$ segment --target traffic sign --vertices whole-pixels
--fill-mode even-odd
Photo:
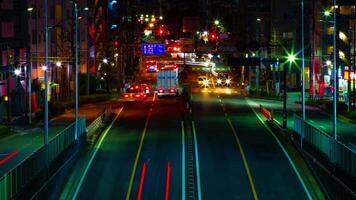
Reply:
[[[145,44],[141,44],[142,55],[145,56],[163,56],[165,53],[165,45],[163,44],[151,44],[143,43]]]

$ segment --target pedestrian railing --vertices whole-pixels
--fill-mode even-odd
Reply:
[[[326,133],[318,129],[309,123],[304,121],[304,140],[321,152],[333,163],[348,173],[356,177],[356,152],[340,142],[335,140],[330,136]],[[302,118],[295,114],[294,115],[294,130],[301,138],[302,130]]]
[[[35,179],[39,174],[45,170],[48,166],[46,162],[46,156],[48,159],[48,163],[50,163],[56,159],[59,155],[75,142],[75,123],[72,123],[55,137],[51,139],[47,146],[48,154],[46,152],[46,147],[44,146],[34,152],[25,159],[15,167],[7,173],[0,178],[0,200],[15,199],[23,189]],[[81,117],[78,122],[78,137],[85,133],[86,129],[86,121],[85,117]]]

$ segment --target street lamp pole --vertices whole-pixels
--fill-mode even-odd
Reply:
[[[48,41],[48,0],[45,0],[45,65],[44,69],[45,83],[45,91],[44,114],[44,143],[46,151],[45,162],[48,167],[48,164],[48,120]]]
[[[75,16],[75,140],[79,139],[78,138],[78,6],[77,2],[74,2]]]
[[[286,64],[282,65],[284,66],[283,75],[283,86],[284,84],[283,93],[283,131],[286,135],[287,131],[287,69]]]
[[[334,87],[333,96],[333,137],[335,141],[337,138],[337,95],[338,90],[337,85],[338,74],[337,69],[337,58],[336,47],[337,39],[336,34],[337,36],[336,13],[337,15],[336,6],[336,0],[334,0],[333,19],[333,62],[333,83]]]
[[[304,44],[305,46],[304,35],[304,0],[301,0],[301,7],[302,15],[301,13],[302,27],[302,64],[301,74],[302,78],[302,125],[301,142],[301,148],[303,145],[303,141],[305,132],[304,128],[305,118],[305,72],[304,74],[305,66],[305,59]]]

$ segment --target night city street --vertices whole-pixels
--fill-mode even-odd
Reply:
[[[0,0],[0,200],[104,200],[108,199],[139,200],[179,199],[184,200],[356,200],[356,1],[349,0],[195,0]]]

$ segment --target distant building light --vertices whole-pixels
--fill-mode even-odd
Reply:
[[[347,40],[347,36],[345,35],[346,34],[340,31],[339,33],[339,37],[342,41],[346,42]]]
[[[106,58],[104,58],[103,61],[103,63],[107,64],[108,63],[108,59]]]
[[[327,66],[331,66],[332,63],[331,60],[326,60],[326,64]]]
[[[15,75],[18,76],[21,74],[21,70],[19,69],[15,69],[14,72]]]
[[[26,10],[30,12],[34,10],[34,8],[33,7],[28,7],[30,8],[26,8],[28,9]]]
[[[46,71],[47,70],[47,66],[43,65],[42,68],[43,71]]]
[[[56,66],[59,67],[61,67],[62,63],[58,61],[57,63],[56,61]]]
[[[262,18],[260,18],[255,19],[259,22],[263,21],[260,19]]]
[[[89,9],[89,7],[86,7],[82,10],[88,11]]]

